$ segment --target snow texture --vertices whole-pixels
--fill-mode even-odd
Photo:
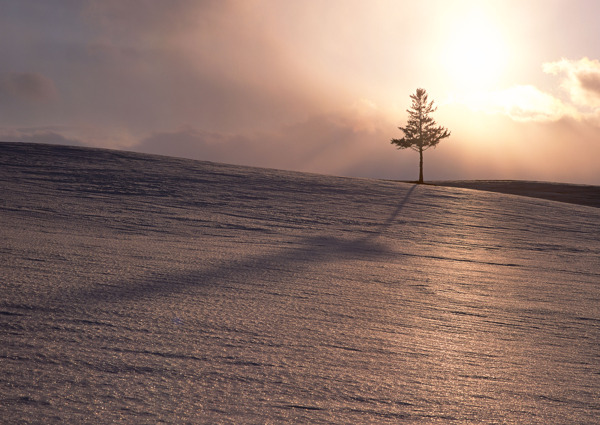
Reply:
[[[419,423],[594,424],[600,415],[600,209],[545,200],[465,189],[295,173],[104,150],[40,145],[0,143],[0,218],[2,225],[0,304],[0,423],[255,423]]]

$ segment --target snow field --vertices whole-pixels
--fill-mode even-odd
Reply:
[[[594,423],[600,415],[600,240],[599,209],[487,192],[286,172],[111,151],[26,144],[0,144],[2,248],[0,299],[0,423],[110,423],[118,420],[140,423]]]

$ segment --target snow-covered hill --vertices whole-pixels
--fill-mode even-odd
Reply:
[[[600,209],[488,192],[267,170],[113,151],[39,145],[0,143],[0,218],[2,226],[0,304],[0,423],[12,423],[355,423],[466,423],[593,424],[600,416]]]

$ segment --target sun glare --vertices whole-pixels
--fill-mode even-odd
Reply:
[[[445,35],[441,53],[442,65],[449,83],[453,88],[462,92],[470,92],[489,89],[493,88],[501,77],[506,67],[508,58],[506,41],[503,35],[492,19],[487,14],[477,11],[458,17],[453,21],[453,25]]]

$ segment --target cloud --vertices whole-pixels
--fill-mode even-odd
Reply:
[[[19,100],[29,102],[42,102],[52,100],[58,96],[58,91],[55,86],[53,81],[40,73],[32,72],[8,72],[0,75],[0,102],[4,99]]]
[[[570,60],[562,58],[560,61],[545,63],[543,67],[544,72],[562,77],[561,86],[569,96],[571,101],[580,107],[587,108],[600,108],[600,61],[596,60],[591,60],[586,57],[579,60]]]
[[[490,92],[480,93],[461,98],[461,102],[466,104],[473,109],[492,114],[502,114],[507,116],[516,121],[535,121],[540,122],[555,121],[561,119],[562,117],[577,114],[574,108],[551,95],[542,91],[531,85],[519,85],[507,89]]]
[[[74,138],[67,137],[61,133],[65,129],[51,127],[45,128],[23,128],[17,129],[0,127],[0,141],[9,142],[23,142],[47,144],[67,145],[76,146],[84,146],[84,143]]]
[[[454,97],[450,102],[464,104],[477,111],[481,111],[491,114],[500,114],[505,115],[516,121],[523,122],[554,122],[566,118],[598,124],[600,115],[600,61],[583,58],[579,60],[571,60],[563,59],[559,61],[544,63],[542,66],[543,72],[561,77],[559,85],[566,97],[562,98],[541,90],[533,85],[518,85],[500,90]]]

